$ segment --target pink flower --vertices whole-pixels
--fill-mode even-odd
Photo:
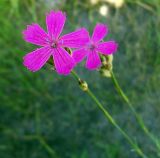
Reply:
[[[67,47],[74,48],[78,48],[83,46],[87,43],[89,39],[88,35],[88,31],[84,28],[79,29],[74,32],[64,35],[60,37],[60,35],[63,29],[66,20],[66,16],[63,12],[59,11],[55,12],[56,11],[51,11],[46,17],[47,33],[37,24],[28,25],[26,30],[23,31],[24,39],[26,41],[31,43],[42,47],[37,49],[34,51],[24,56],[24,60],[23,64],[31,71],[35,72],[42,68],[44,65],[49,59],[52,55],[56,70],[59,74],[68,75],[75,65],[75,61],[74,60],[71,56],[64,48]]]
[[[102,24],[97,24],[95,28],[94,29],[93,34],[90,40],[85,46],[80,48],[80,49],[74,51],[72,55],[76,62],[77,63],[81,62],[86,56],[87,58],[86,64],[86,68],[87,68],[91,70],[95,69],[101,66],[101,62],[100,58],[99,53],[105,55],[109,55],[115,53],[117,51],[118,45],[115,41],[101,42],[101,40],[105,37],[108,32],[108,29],[106,25]]]

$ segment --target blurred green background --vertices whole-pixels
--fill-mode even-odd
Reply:
[[[91,33],[94,27],[97,22],[106,23],[110,29],[110,34],[105,38],[106,40],[113,39],[119,43],[119,50],[114,56],[113,68],[120,84],[132,102],[136,110],[142,117],[146,125],[153,134],[160,139],[160,36],[160,0],[125,0],[122,6],[111,4],[106,0],[102,1],[86,0],[0,0],[0,158],[103,158],[138,158],[138,156],[120,133],[108,122],[92,100],[84,93],[79,89],[77,84],[71,75],[66,77],[57,75],[56,73],[48,69],[47,65],[37,73],[28,72],[22,63],[22,57],[28,52],[30,52],[37,47],[25,42],[22,38],[22,32],[26,27],[27,24],[37,22],[45,28],[45,14],[52,9],[61,9],[67,13],[67,21],[63,33],[72,31],[79,27],[85,26]],[[91,89],[95,92],[96,95],[109,111],[122,128],[127,132],[132,139],[136,141],[149,158],[155,158],[160,157],[156,152],[155,146],[139,127],[135,118],[130,110],[118,95],[114,87],[110,78],[103,78],[98,71],[89,71],[84,68],[82,63],[76,69],[83,79],[87,80]]]

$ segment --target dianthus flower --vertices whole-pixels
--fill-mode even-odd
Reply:
[[[26,30],[23,31],[24,39],[24,40],[28,42],[42,47],[37,49],[34,51],[24,56],[24,61],[23,63],[29,70],[34,72],[37,71],[43,67],[44,65],[49,59],[52,55],[56,71],[60,74],[66,75],[70,73],[70,71],[74,68],[75,64],[74,60],[71,56],[65,49],[65,47],[73,48],[77,48],[81,47],[86,44],[87,41],[88,43],[88,31],[84,28],[79,29],[74,32],[64,35],[60,37],[60,35],[63,29],[66,20],[66,16],[63,12],[59,11],[51,11],[46,17],[47,33],[37,24],[28,25]]]
[[[78,63],[82,61],[86,56],[87,58],[86,64],[86,68],[87,68],[91,70],[99,68],[101,66],[101,62],[100,58],[99,53],[105,55],[109,55],[115,53],[117,50],[118,44],[114,41],[112,41],[102,42],[102,40],[106,35],[108,33],[108,29],[106,25],[102,24],[97,24],[94,29],[93,34],[88,43],[83,47],[74,51],[73,50],[73,55],[72,55],[76,63]]]

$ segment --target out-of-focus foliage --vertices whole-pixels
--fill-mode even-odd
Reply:
[[[67,21],[64,32],[72,31],[79,27],[85,26],[92,32],[93,27],[97,22],[106,23],[110,29],[110,33],[105,39],[115,39],[119,44],[119,50],[114,56],[114,70],[118,78],[121,85],[133,103],[136,109],[143,118],[147,126],[152,133],[158,137],[160,137],[160,72],[160,0],[126,0],[121,8],[116,9],[113,5],[104,1],[99,1],[94,5],[88,0],[0,0],[0,158],[37,158],[41,157],[48,158],[52,157],[61,158],[137,158],[136,154],[118,131],[107,122],[102,114],[91,100],[82,92],[78,88],[77,84],[71,76],[59,76],[46,66],[41,71],[34,73],[29,72],[22,64],[22,57],[28,52],[32,51],[35,47],[23,41],[21,32],[29,23],[38,22],[45,28],[45,13],[51,9],[61,9],[67,13]],[[120,125],[140,146],[143,150],[150,158],[154,158],[158,157],[153,144],[143,133],[129,109],[117,94],[110,79],[102,78],[97,71],[89,71],[84,68],[82,63],[76,69],[81,76],[88,81],[90,88],[94,91],[101,101],[109,110]],[[102,6],[107,8],[102,16],[99,11]]]

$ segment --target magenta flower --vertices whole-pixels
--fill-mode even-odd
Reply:
[[[53,56],[53,59],[56,70],[59,74],[68,75],[72,69],[73,69],[75,65],[75,61],[74,60],[71,56],[64,48],[67,47],[74,48],[78,48],[83,46],[87,43],[88,43],[89,38],[88,37],[88,31],[84,28],[79,29],[74,32],[64,35],[60,37],[60,35],[63,29],[66,20],[66,16],[63,12],[59,11],[55,12],[56,11],[51,11],[46,17],[47,33],[37,24],[28,25],[26,30],[23,31],[24,39],[25,40],[31,43],[42,47],[37,49],[34,51],[24,56],[24,61],[23,63],[29,70],[34,72],[37,71],[42,68],[47,61],[48,61],[51,56]]]
[[[72,56],[75,60],[76,63],[78,63],[82,61],[86,56],[87,58],[86,64],[86,68],[87,68],[91,70],[98,68],[101,66],[101,62],[100,58],[99,53],[105,55],[109,55],[115,53],[117,51],[118,45],[115,41],[101,42],[104,37],[105,37],[108,32],[108,29],[106,25],[102,24],[97,24],[94,29],[92,37],[91,37],[89,42],[83,47],[74,51]]]

